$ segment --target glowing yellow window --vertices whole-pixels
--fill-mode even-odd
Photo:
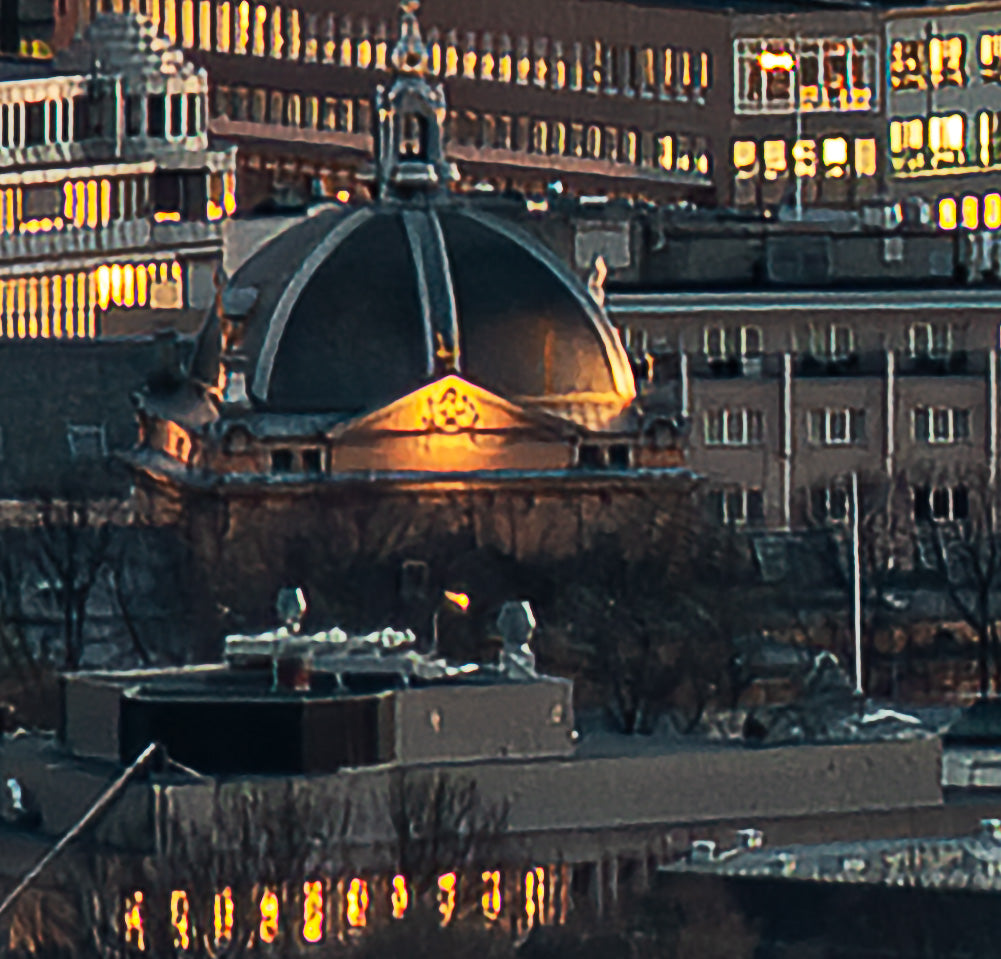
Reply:
[[[659,151],[658,162],[662,169],[667,170],[672,170],[674,165],[674,138],[668,134],[659,138]]]
[[[144,897],[142,892],[137,890],[126,901],[124,920],[124,934],[125,942],[132,945],[140,951],[145,951],[145,941],[142,909]]]
[[[199,7],[199,47],[203,50],[211,50],[211,35],[212,7],[211,0],[200,0]]]
[[[1001,227],[1001,194],[997,193],[989,193],[984,198],[983,223],[986,228],[993,230]]]
[[[181,44],[186,48],[191,48],[195,46],[194,0],[182,0],[182,4],[181,11],[182,31]]]
[[[846,139],[842,137],[826,138],[822,144],[822,155],[823,163],[827,166],[842,165],[847,163],[848,157],[848,145]]]
[[[874,139],[860,139],[855,141],[854,159],[855,171],[858,176],[875,176],[877,163],[876,154],[876,145]]]
[[[794,163],[793,170],[794,175],[798,177],[809,178],[816,176],[817,170],[816,142],[811,139],[800,139],[793,144],[792,155]]]
[[[346,918],[349,926],[356,928],[364,928],[367,924],[367,911],[369,902],[368,886],[366,880],[355,878],[349,882],[346,894]]]
[[[967,229],[972,230],[978,229],[979,225],[979,199],[977,196],[967,195],[962,198],[961,209],[962,226]]]
[[[268,15],[267,7],[262,4],[258,4],[255,8],[254,13],[253,38],[253,55],[260,57],[266,56],[266,47],[265,38]]]
[[[271,944],[276,940],[278,933],[279,912],[280,906],[278,895],[272,889],[265,889],[260,900],[260,912],[259,935],[262,942]]]
[[[784,140],[766,140],[762,145],[762,152],[764,164],[764,176],[766,180],[774,180],[788,171],[786,144]]]
[[[453,871],[439,876],[438,881],[438,907],[441,918],[441,925],[445,926],[451,921],[456,905],[457,877]]]
[[[282,11],[280,6],[276,6],[272,12],[270,38],[270,56],[275,59],[281,59],[284,45],[284,40],[282,30]]]
[[[733,165],[739,177],[744,178],[754,175],[757,171],[757,143],[752,140],[738,140],[733,143]]]
[[[221,0],[216,9],[216,48],[218,52],[225,53],[230,52],[232,26],[231,21],[231,5],[230,0]]]
[[[173,932],[173,943],[175,948],[182,950],[187,950],[191,943],[189,912],[189,903],[187,895],[183,890],[172,890],[171,895],[171,924]]]
[[[938,207],[938,223],[940,228],[947,230],[952,230],[956,228],[957,224],[957,208],[956,199],[949,197],[940,199]]]
[[[392,888],[391,897],[392,915],[394,919],[399,919],[405,916],[409,903],[409,895],[406,880],[403,875],[397,874],[392,878]]]
[[[249,46],[250,26],[250,7],[249,0],[241,0],[237,8],[237,23],[235,52],[238,54],[246,54]]]

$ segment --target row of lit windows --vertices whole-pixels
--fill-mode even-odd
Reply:
[[[974,195],[967,195],[960,198],[952,197],[944,197],[939,200],[937,210],[937,221],[940,228],[951,231],[959,227],[969,230],[987,229],[994,230],[1001,228],[1001,193],[994,192],[981,197]]]
[[[102,265],[94,270],[40,276],[0,279],[0,337],[11,339],[64,338],[94,338],[97,334],[97,311],[113,307],[133,308],[177,308],[183,305],[181,265],[177,262]]]
[[[852,175],[865,177],[874,176],[877,171],[877,153],[875,140],[871,138],[852,139],[842,136],[833,136],[822,139],[800,139],[787,142],[783,139],[751,140],[738,140],[733,142],[732,157],[734,170],[738,179],[753,179],[776,180],[791,175],[808,178],[817,177],[837,179]]]
[[[655,137],[638,131],[609,125],[574,123],[553,120],[452,110],[447,117],[449,139],[453,144],[561,157],[577,157],[707,176],[711,169],[712,160],[708,142],[704,137],[667,134]],[[371,101],[364,99],[321,97],[271,89],[219,86],[214,90],[213,105],[216,114],[234,119],[311,130],[369,134],[371,127]]]
[[[889,72],[891,87],[895,90],[923,90],[947,87],[966,87],[970,81],[967,59],[971,48],[977,55],[973,74],[985,83],[1001,83],[1001,32],[983,32],[972,43],[970,38],[961,34],[906,40],[896,40],[891,43]]]
[[[616,95],[671,98],[699,98],[711,85],[709,52],[658,46],[615,46],[596,40],[567,44],[544,37],[511,39],[507,34],[445,32],[431,26],[426,33],[430,70],[434,75]],[[126,7],[147,14],[170,40],[186,48],[277,59],[386,70],[392,49],[394,27],[380,19],[373,29],[367,17],[360,17],[356,24],[350,15],[316,14],[277,4],[230,0],[112,0],[104,5],[117,11]]]
[[[877,46],[875,37],[740,39],[734,41],[735,92],[734,101],[736,113],[772,113],[800,111],[864,111],[876,108]]]
[[[62,200],[60,204],[57,188],[39,188],[11,187],[0,190],[0,233],[7,234],[49,232],[71,227],[84,228],[106,227],[111,221],[112,184],[108,179],[65,182],[62,188]],[[51,209],[30,209],[46,206]]]
[[[953,171],[958,168],[991,168],[1001,165],[1001,116],[997,112],[984,110],[977,113],[971,123],[963,113],[890,120],[890,159],[894,170],[904,173],[942,171]]]
[[[217,949],[231,945],[237,936],[246,936],[248,944],[274,944],[291,927],[304,943],[317,944],[344,931],[363,930],[376,920],[403,919],[414,906],[414,889],[401,874],[387,879],[345,878],[333,884],[319,880],[304,881],[296,904],[287,887],[263,885],[243,897],[228,886],[212,896],[211,911],[200,912],[185,890],[172,890],[169,904],[170,932],[175,950],[189,951],[202,941]],[[523,929],[565,921],[568,889],[566,872],[555,867],[535,867],[511,877],[495,869],[482,871],[478,880],[468,880],[451,871],[437,877],[433,894],[440,925],[448,925],[456,915],[462,894],[475,896],[482,917],[488,924],[504,919],[514,901],[516,913],[505,918]],[[138,952],[155,951],[157,946],[148,936],[149,927],[158,926],[144,892],[138,889],[125,898],[122,916],[122,933],[125,944]],[[468,894],[460,887],[468,881],[473,888]],[[285,918],[288,909],[294,910],[294,919]],[[250,919],[241,913],[250,911]]]

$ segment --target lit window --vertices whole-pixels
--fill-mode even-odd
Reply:
[[[137,890],[132,896],[126,899],[124,918],[124,936],[125,942],[140,951],[146,951],[142,910],[144,897],[142,892]]]
[[[481,898],[481,906],[484,917],[490,921],[495,921],[499,918],[502,906],[501,880],[500,871],[484,871],[481,876],[484,885],[484,889]]]
[[[764,176],[766,180],[775,180],[781,175],[785,175],[788,170],[786,148],[786,143],[781,140],[765,140],[762,146],[764,165]]]
[[[317,943],[323,941],[324,929],[324,894],[322,882],[318,881],[304,882],[303,889],[303,917],[302,938],[308,943]],[[367,907],[367,891],[365,895]]]
[[[955,199],[950,197],[940,199],[938,206],[938,224],[941,229],[952,230],[956,228],[957,224],[957,204]]]
[[[897,40],[891,44],[890,67],[890,81],[893,89],[902,90],[927,90],[927,78],[926,53],[924,41],[918,40]]]
[[[980,75],[983,82],[1001,83],[1001,33],[985,33],[980,35],[978,47],[980,70]]]
[[[807,178],[815,177],[817,173],[817,160],[816,141],[809,139],[800,139],[795,142],[792,148],[793,168],[793,173],[796,177]]]
[[[367,911],[369,903],[368,885],[364,879],[352,878],[348,886],[345,898],[346,906],[346,917],[348,925],[353,928],[361,928],[367,926]]]
[[[758,172],[757,155],[757,144],[752,140],[734,141],[733,148],[733,164],[739,178],[747,178],[755,176]]]
[[[873,138],[857,139],[854,145],[854,159],[855,173],[859,176],[874,176],[877,171],[877,160],[876,143]]]
[[[932,167],[958,165],[965,165],[965,117],[959,113],[941,116],[928,117],[928,145]]]
[[[674,165],[674,138],[670,135],[665,135],[660,137],[658,141],[659,147],[658,163],[662,169],[669,171],[673,169]]]
[[[182,890],[172,890],[171,895],[171,925],[173,932],[173,944],[176,949],[185,950],[189,948],[191,940],[191,929],[189,915],[189,901],[186,893]]]
[[[965,38],[959,35],[942,37],[933,37],[928,42],[928,61],[931,84],[935,87],[965,87],[966,79],[964,70],[965,56]]]

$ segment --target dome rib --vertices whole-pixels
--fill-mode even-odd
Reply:
[[[269,320],[266,336],[259,353],[251,390],[254,397],[263,402],[267,401],[276,356],[292,311],[306,286],[327,258],[356,230],[375,215],[374,209],[366,207],[359,210],[337,224],[309,254],[286,286]]]

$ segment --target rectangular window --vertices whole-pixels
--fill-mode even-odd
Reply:
[[[706,327],[704,331],[704,353],[708,359],[713,360],[725,359],[727,355],[727,341],[726,330],[722,327]]]
[[[969,518],[969,491],[963,484],[952,486],[917,486],[913,487],[914,516],[916,521],[941,523],[962,521]]]
[[[953,350],[953,333],[951,324],[943,323],[915,322],[909,327],[908,336],[908,344],[909,352],[912,357],[947,358]]]
[[[869,111],[876,107],[876,42],[875,37],[858,37],[739,39],[734,42],[735,100],[737,113],[772,113],[791,112],[797,109],[815,111]]]
[[[978,58],[981,80],[986,83],[1001,83],[1001,33],[992,32],[980,34],[978,45]]]
[[[916,442],[925,444],[953,444],[967,441],[970,437],[970,410],[966,409],[942,407],[918,407],[913,412],[913,433]]]
[[[760,525],[764,520],[764,507],[763,494],[760,488],[743,488],[720,490],[710,493],[710,501],[713,513],[721,524],[740,527],[751,525]]]
[[[836,323],[825,326],[811,326],[810,333],[810,351],[813,355],[835,360],[847,359],[855,350],[854,331],[851,326]]]
[[[834,486],[815,488],[811,493],[811,510],[814,520],[821,523],[843,523],[849,520],[849,495],[846,489]]]
[[[69,424],[67,428],[67,438],[71,459],[77,460],[92,459],[99,459],[107,455],[106,438],[104,425],[79,425]]]
[[[764,438],[763,431],[763,411],[742,408],[740,409],[723,409],[706,411],[704,415],[704,430],[706,445],[747,446],[761,444]]]
[[[856,445],[864,443],[865,437],[865,411],[860,409],[827,408],[810,411],[808,415],[808,437],[810,442],[817,445],[833,446]]]

